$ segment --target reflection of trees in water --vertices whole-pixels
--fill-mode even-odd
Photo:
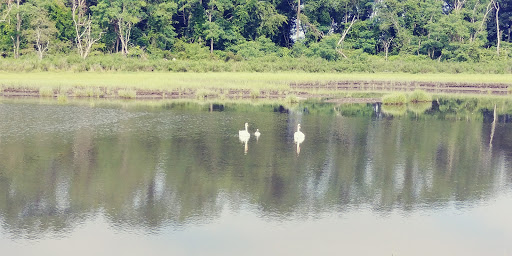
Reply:
[[[199,112],[187,113],[187,118],[181,118],[179,124],[167,125],[176,120],[172,114],[164,112],[120,122],[118,130],[109,134],[98,133],[92,128],[80,129],[72,133],[29,136],[19,140],[2,139],[0,150],[0,215],[5,228],[13,234],[38,234],[64,232],[92,214],[103,211],[114,225],[132,225],[154,230],[165,225],[186,225],[189,221],[206,222],[219,215],[227,204],[236,210],[248,203],[257,206],[262,212],[284,216],[291,214],[312,214],[335,209],[366,205],[383,212],[399,209],[408,211],[434,204],[439,205],[451,201],[470,201],[488,197],[500,186],[511,183],[512,174],[502,167],[510,163],[512,135],[504,123],[495,126],[493,149],[489,150],[490,123],[434,120],[385,119],[377,121],[365,118],[324,115],[304,115],[301,121],[308,130],[301,154],[297,157],[293,143],[281,134],[290,133],[293,121],[286,122],[289,114],[258,113],[250,118],[266,131],[258,143],[251,141],[251,151],[244,157],[236,135],[240,122],[232,120],[232,115]]]

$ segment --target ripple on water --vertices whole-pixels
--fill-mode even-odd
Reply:
[[[85,106],[35,105],[0,104],[0,119],[5,121],[0,123],[0,136],[7,138],[14,139],[20,137],[54,132],[63,133],[71,132],[85,128],[93,128],[105,131],[113,131],[120,122],[145,115],[145,112],[130,112],[122,109],[110,108],[93,108]]]

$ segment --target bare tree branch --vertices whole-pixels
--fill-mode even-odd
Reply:
[[[342,49],[344,40],[350,29],[357,19],[356,20],[356,16],[354,16],[350,24],[344,31],[339,41],[338,41],[336,49],[338,53],[340,53],[344,58],[348,58],[347,57],[343,52]]]
[[[7,0],[7,7],[6,12],[3,16],[1,20],[0,18],[0,22],[4,22],[6,21],[8,16],[9,16],[10,12],[12,9],[14,0]]]
[[[388,55],[389,49],[394,38],[392,37],[389,38],[384,40],[383,38],[382,42],[385,50],[385,59],[387,62],[388,58]]]
[[[455,3],[454,10],[457,12],[461,10],[464,5],[466,1],[467,0],[456,0]]]
[[[470,41],[473,42],[476,38],[483,30],[484,25],[486,20],[487,20],[487,16],[492,9],[491,4],[492,6],[493,1],[490,1],[486,8],[486,11],[478,29],[475,32],[471,38],[470,36]]]
[[[76,33],[75,40],[77,47],[78,52],[83,59],[87,57],[92,47],[95,43],[101,39],[103,32],[100,32],[97,38],[94,37],[91,32],[92,28],[92,19],[90,15],[86,15],[87,11],[86,0],[72,0],[72,16]]]
[[[497,40],[497,54],[499,57],[500,53],[500,49],[501,35],[499,25],[499,13],[500,7],[499,3],[495,0],[490,1],[492,2],[496,11],[496,28],[497,36],[496,34]]]

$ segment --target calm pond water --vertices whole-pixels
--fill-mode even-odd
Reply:
[[[421,115],[413,108],[392,117],[378,105],[302,105],[289,109],[276,105],[224,105],[169,104],[161,106],[68,104],[64,105],[13,101],[0,103],[0,255],[512,255],[512,126],[507,115],[502,113],[494,124],[492,109],[455,114],[438,105]],[[258,128],[263,134],[257,139],[252,135],[246,145],[239,141],[238,134],[247,121],[251,132]],[[299,122],[306,137],[298,152],[292,138]]]

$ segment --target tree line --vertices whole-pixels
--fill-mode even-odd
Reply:
[[[36,55],[40,59],[49,54],[66,54],[75,53],[84,59],[93,54],[110,54],[117,53],[131,57],[155,56],[160,58],[193,57],[194,53],[207,52],[212,56],[220,56],[226,59],[243,60],[270,53],[279,56],[293,56],[318,57],[328,60],[338,60],[364,55],[381,55],[386,59],[391,55],[417,56],[437,60],[470,61],[493,60],[512,56],[512,2],[508,0],[250,0],[0,0],[0,53],[3,58],[19,58],[24,55]]]

